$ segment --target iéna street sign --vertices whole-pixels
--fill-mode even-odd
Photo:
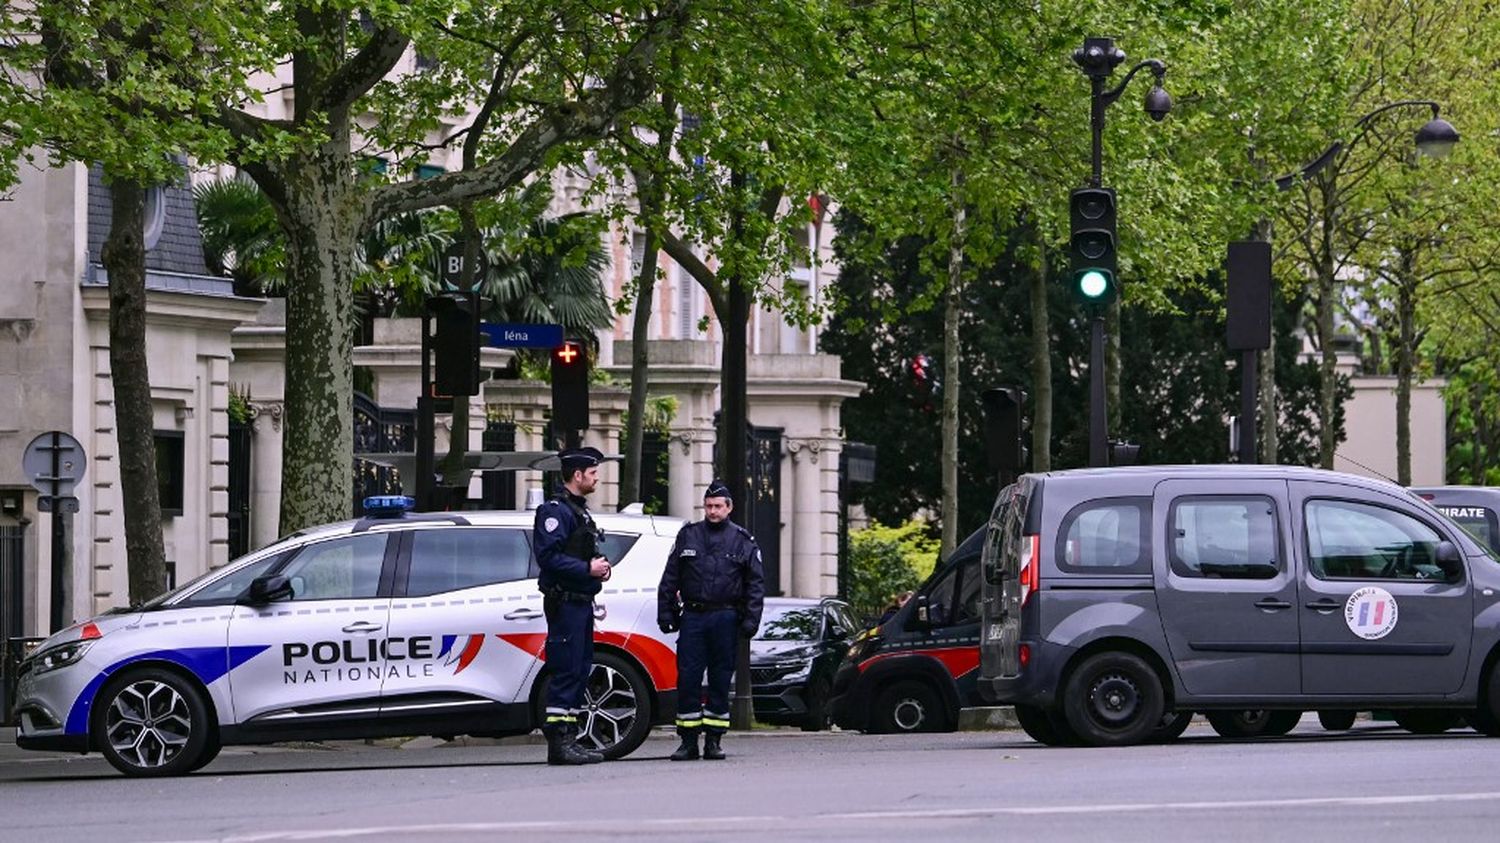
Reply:
[[[552,324],[494,323],[483,322],[479,327],[486,337],[486,345],[493,347],[532,348],[556,348],[563,345],[563,330],[561,325]]]

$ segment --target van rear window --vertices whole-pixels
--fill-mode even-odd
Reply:
[[[1060,539],[1056,558],[1059,569],[1069,572],[1103,574],[1150,573],[1151,561],[1149,542],[1150,498],[1099,498],[1076,507],[1065,516],[1059,531]]]

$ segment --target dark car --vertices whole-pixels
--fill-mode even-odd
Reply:
[[[807,731],[819,731],[828,724],[828,702],[834,674],[848,647],[850,638],[856,629],[851,608],[844,602],[832,598],[815,599],[772,598],[765,601],[761,627],[751,643],[751,670],[754,712],[758,721],[779,725],[796,725]]]

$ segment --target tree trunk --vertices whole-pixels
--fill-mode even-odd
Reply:
[[[1032,377],[1032,437],[1031,470],[1037,472],[1051,471],[1050,444],[1052,433],[1052,409],[1053,397],[1051,381],[1050,312],[1048,301],[1049,265],[1047,245],[1039,227],[1036,233],[1039,258],[1037,271],[1031,276],[1030,285]]]
[[[100,255],[109,283],[109,349],[122,504],[130,605],[138,605],[166,591],[166,573],[147,348],[144,226],[145,192],[140,185],[121,180],[110,183],[112,224]]]
[[[1332,469],[1337,443],[1337,431],[1335,418],[1337,387],[1336,354],[1334,347],[1334,299],[1338,282],[1334,275],[1334,239],[1336,187],[1332,177],[1320,180],[1323,202],[1319,264],[1317,268],[1317,326],[1320,349],[1320,383],[1319,406],[1320,436],[1319,465],[1325,469]]]
[[[625,443],[619,495],[619,506],[644,499],[643,460],[644,419],[649,383],[649,357],[648,344],[658,260],[658,244],[654,226],[648,223],[645,228],[642,262],[637,281],[635,308],[632,324],[631,387],[624,431]],[[645,213],[643,208],[643,219],[654,219],[655,212]]]
[[[1397,285],[1398,342],[1395,350],[1396,386],[1396,435],[1397,481],[1402,486],[1411,486],[1411,395],[1416,349],[1416,333],[1415,316],[1416,300],[1410,255],[1403,253],[1400,260],[1401,275]]]
[[[948,259],[944,317],[944,372],[942,388],[942,446],[941,450],[942,514],[940,558],[946,559],[958,544],[959,498],[958,463],[960,373],[962,350],[960,326],[966,229],[967,221],[963,187],[964,175],[960,167],[955,166],[951,176],[950,211],[953,225]]]
[[[343,131],[330,130],[331,136],[316,149],[291,158],[284,173],[287,209],[282,218],[287,240],[286,429],[294,434],[283,439],[283,481],[279,529],[282,534],[322,523],[350,518],[352,508],[353,460],[352,366],[354,261],[361,216],[350,155],[347,122]]]

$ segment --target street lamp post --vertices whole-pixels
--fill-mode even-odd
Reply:
[[[1284,191],[1346,157],[1351,149],[1369,133],[1371,122],[1378,116],[1398,108],[1425,107],[1431,109],[1431,118],[1414,133],[1413,141],[1418,154],[1436,158],[1446,157],[1460,140],[1460,135],[1453,125],[1441,117],[1441,104],[1432,100],[1403,100],[1382,105],[1359,118],[1354,125],[1355,135],[1347,142],[1336,140],[1318,156],[1295,171],[1276,178],[1274,182],[1279,191]],[[1243,405],[1241,424],[1241,462],[1255,462],[1255,424],[1253,408],[1259,402],[1246,400]],[[1329,314],[1328,289],[1321,289],[1320,293],[1318,321],[1321,333],[1331,319]],[[1324,347],[1323,378],[1331,367],[1330,336],[1321,336],[1320,341]],[[1323,424],[1329,425],[1327,399],[1319,402]],[[1252,383],[1247,377],[1241,389],[1258,391],[1258,383]],[[1332,284],[1333,279],[1320,277],[1320,289]],[[1274,424],[1273,409],[1268,408],[1266,424]],[[1332,437],[1325,434],[1322,441],[1326,452]],[[1323,460],[1326,468],[1331,466],[1331,457],[1325,454]],[[1321,388],[1326,391],[1327,385],[1322,383]]]
[[[1144,110],[1156,121],[1161,121],[1171,109],[1171,98],[1162,86],[1166,65],[1157,59],[1145,60],[1132,67],[1117,86],[1108,89],[1108,82],[1115,68],[1126,60],[1126,53],[1114,45],[1113,38],[1086,38],[1083,46],[1073,52],[1073,60],[1090,80],[1092,149],[1090,187],[1102,188],[1102,138],[1106,109],[1118,99],[1139,70],[1150,69],[1156,81],[1145,97]],[[1094,304],[1091,318],[1089,464],[1096,467],[1108,465],[1107,402],[1105,384],[1105,336],[1104,313],[1100,306]],[[1104,293],[1107,285],[1118,286],[1112,278],[1107,280],[1100,272],[1083,273],[1078,282],[1088,285],[1080,290],[1086,299],[1097,299]]]

